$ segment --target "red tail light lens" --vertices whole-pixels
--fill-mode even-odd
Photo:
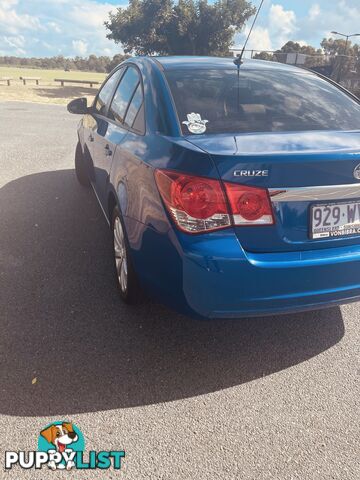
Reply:
[[[222,183],[218,180],[195,176],[167,170],[156,170],[155,177],[159,191],[168,210],[178,227],[186,232],[197,233],[224,228],[233,225],[272,225],[274,221],[270,198],[266,189],[235,184],[227,182]],[[224,192],[223,185],[228,199],[228,204]]]
[[[165,203],[168,210],[176,223],[183,231],[195,233],[227,227],[231,225],[230,216],[228,210],[224,193],[220,181],[207,178],[199,177],[166,170],[157,170],[155,173],[156,182],[160,193]]]
[[[224,184],[232,212],[234,224],[237,225],[270,225],[274,223],[274,221],[271,203],[267,189],[246,186],[225,182]]]
[[[175,204],[183,208],[184,211],[194,218],[205,219],[210,217],[217,213],[217,210],[222,211],[222,206],[219,210],[219,194],[216,187],[206,182],[204,182],[194,179],[187,180],[183,178],[181,182],[177,181],[173,186],[173,193]]]

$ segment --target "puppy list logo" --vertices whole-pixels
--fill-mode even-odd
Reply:
[[[83,452],[85,448],[85,444],[83,436],[79,429],[74,424],[65,422],[56,422],[49,425],[41,431],[38,440],[38,451],[47,453],[52,456],[47,465],[51,470],[61,469],[65,469],[69,470],[75,467],[75,462],[76,452]]]
[[[5,469],[10,469],[17,464],[24,469],[40,469],[45,466],[51,470],[92,469],[108,469],[112,467],[115,469],[121,469],[121,461],[125,456],[125,451],[90,451],[86,459],[84,453],[85,447],[85,443],[83,435],[76,425],[69,422],[59,421],[48,425],[41,431],[38,440],[38,451],[7,451],[5,455]]]

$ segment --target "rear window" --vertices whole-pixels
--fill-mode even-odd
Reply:
[[[306,72],[293,73],[280,71],[240,70],[239,78],[236,70],[172,70],[165,72],[174,100],[183,134],[200,133],[224,133],[322,130],[360,130],[360,104],[329,82]]]

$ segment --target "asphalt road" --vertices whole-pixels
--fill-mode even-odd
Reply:
[[[126,458],[121,472],[69,472],[69,478],[188,479],[247,479],[356,480],[360,478],[359,391],[359,304],[304,314],[241,320],[201,322],[188,319],[152,302],[136,308],[123,305],[117,296],[111,265],[110,235],[105,221],[92,193],[80,187],[75,180],[73,165],[77,118],[66,113],[64,107],[14,103],[0,103],[0,448],[2,466],[5,450],[36,450],[39,432],[48,422],[65,419],[76,423],[86,438],[86,450],[126,450]],[[58,478],[58,474],[48,471],[16,470],[0,472],[1,478]]]

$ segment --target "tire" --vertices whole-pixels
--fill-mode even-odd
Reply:
[[[75,170],[77,179],[80,184],[85,187],[90,187],[90,182],[89,177],[84,159],[80,142],[78,142],[75,153]]]
[[[142,303],[144,296],[143,292],[139,284],[133,265],[131,258],[130,250],[121,214],[117,206],[113,209],[112,220],[112,232],[113,240],[114,262],[114,267],[116,280],[120,296],[125,303],[134,305]]]

